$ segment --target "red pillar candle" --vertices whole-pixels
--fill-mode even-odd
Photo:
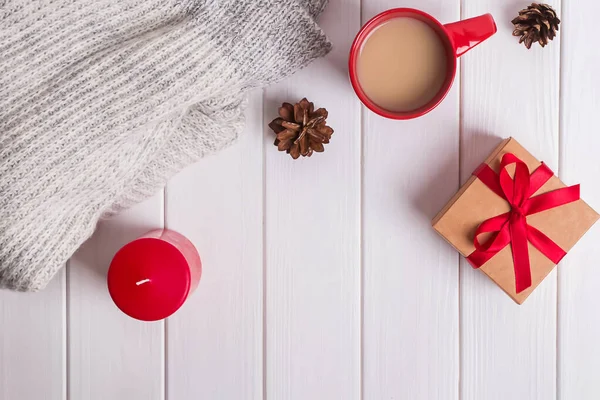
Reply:
[[[197,286],[201,275],[201,260],[195,247],[187,238],[176,232],[169,230],[154,230],[120,248],[112,261],[107,275],[108,290],[117,307],[126,314],[136,319],[146,321],[154,321],[163,319],[171,315],[179,309]]]

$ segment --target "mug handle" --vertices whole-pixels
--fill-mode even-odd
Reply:
[[[447,24],[444,27],[453,45],[456,57],[461,56],[469,50],[490,37],[498,30],[492,15],[488,13],[483,15]]]

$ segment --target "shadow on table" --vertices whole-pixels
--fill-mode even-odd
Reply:
[[[500,25],[505,27],[511,31],[514,29],[514,25],[510,22],[517,16],[519,10],[526,8],[532,3],[529,1],[514,0],[509,2],[505,7],[501,22],[498,17],[495,19],[497,24],[500,23]]]
[[[462,134],[468,138],[460,143],[461,150],[458,159],[461,168],[457,168],[457,158],[455,154],[447,154],[446,159],[434,159],[428,167],[432,172],[426,176],[430,179],[422,182],[421,188],[417,190],[417,194],[412,200],[412,204],[421,218],[431,221],[444,206],[467,180],[471,173],[491,152],[503,139],[485,132],[477,132],[472,134]],[[455,185],[456,175],[449,175],[448,171],[454,171],[461,174],[459,178],[460,185]]]
[[[92,237],[85,242],[73,256],[69,262],[72,274],[79,274],[73,269],[84,269],[92,274],[87,273],[86,275],[91,275],[94,280],[105,284],[107,273],[111,260],[119,249],[131,241],[136,239],[151,230],[162,228],[153,225],[128,222],[119,218],[100,220]]]

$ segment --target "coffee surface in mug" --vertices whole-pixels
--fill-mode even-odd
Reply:
[[[382,108],[394,112],[403,112],[415,110],[429,103],[439,91],[444,83],[447,71],[447,59],[446,48],[442,40],[428,24],[417,19],[408,17],[398,17],[387,21],[370,33],[362,47],[357,60],[357,76],[361,87],[368,98]]]

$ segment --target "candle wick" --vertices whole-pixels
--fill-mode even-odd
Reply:
[[[136,281],[136,285],[138,285],[138,286],[151,281],[149,280],[151,279],[143,279],[145,280],[141,280],[137,282]]]

